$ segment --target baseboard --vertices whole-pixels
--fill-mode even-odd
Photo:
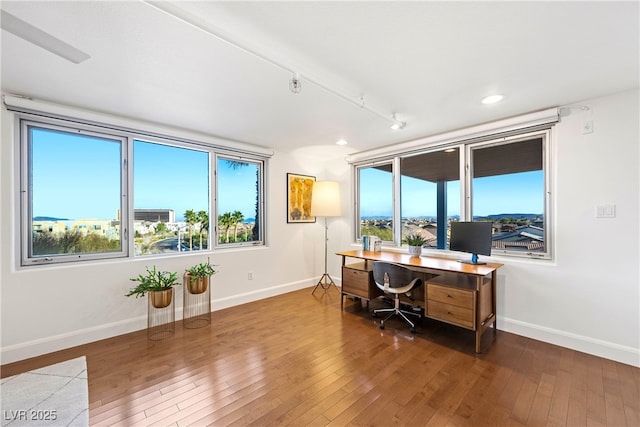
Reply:
[[[6,364],[54,352],[100,340],[136,331],[145,328],[147,323],[147,315],[84,329],[31,341],[1,348],[0,359],[2,364]]]
[[[5,347],[0,350],[0,364],[7,364],[93,342],[144,329],[147,327],[147,315],[133,318],[53,336]],[[219,299],[212,299],[212,311],[216,311],[221,309],[255,301],[308,287],[313,283],[315,279],[308,279],[267,288]],[[176,307],[176,320],[182,319],[182,307]]]
[[[307,280],[298,281],[266,288],[222,298],[212,300],[212,311],[215,311],[255,301],[271,297],[309,287],[314,283],[315,279],[305,279]]]
[[[503,317],[498,317],[498,328],[501,330],[545,342],[601,357],[640,368],[640,349],[621,345],[610,342],[546,327]]]

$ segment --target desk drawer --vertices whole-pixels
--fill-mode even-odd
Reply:
[[[362,297],[369,300],[372,296],[370,294],[370,284],[373,284],[372,272],[370,271],[342,267],[342,288],[344,292]]]
[[[474,293],[470,291],[428,283],[427,298],[429,302],[436,301],[441,303],[448,304],[472,310],[474,307]]]
[[[471,329],[474,329],[474,325],[473,310],[471,309],[443,303],[431,300],[428,300],[427,307],[427,315],[431,317]]]

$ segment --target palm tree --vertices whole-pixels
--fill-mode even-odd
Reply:
[[[227,212],[225,214],[219,215],[218,220],[220,226],[225,228],[226,241],[228,244],[229,240],[229,229],[233,221],[231,213]]]
[[[209,224],[209,220],[208,213],[205,211],[199,211],[197,214],[197,221],[198,221],[200,225],[199,230],[200,238],[199,236],[200,242],[200,249],[203,249],[203,230],[207,230],[208,233]]]
[[[234,242],[237,242],[237,236],[238,224],[243,222],[244,221],[244,217],[242,213],[242,212],[236,210],[231,214],[233,222],[234,228]]]
[[[198,221],[198,217],[194,210],[187,210],[184,215],[185,219],[185,220],[188,224],[189,228],[189,247],[191,251],[193,248],[192,242],[193,238],[193,225]]]

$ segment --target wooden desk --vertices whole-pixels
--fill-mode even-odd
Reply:
[[[374,261],[390,262],[406,266],[422,276],[424,289],[420,304],[424,306],[425,316],[475,331],[475,352],[480,353],[482,334],[493,325],[494,333],[496,329],[496,271],[503,265],[498,263],[490,263],[479,265],[473,265],[459,262],[455,260],[428,256],[412,257],[407,254],[392,252],[378,252],[357,250],[336,253],[342,257],[342,275],[341,308],[346,294],[370,301],[384,293],[374,284],[372,272]],[[347,264],[347,258],[359,259],[359,262]]]

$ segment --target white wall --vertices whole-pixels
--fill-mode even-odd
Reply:
[[[638,90],[580,102],[590,107],[588,111],[574,110],[556,126],[554,146],[555,230],[554,263],[506,261],[500,276],[499,290],[500,328],[509,331],[631,364],[640,367],[640,262],[639,241],[640,233],[639,196],[640,116]],[[596,205],[616,204],[616,218],[595,218]],[[593,133],[583,134],[583,123],[593,121]]]
[[[554,149],[555,237],[553,262],[493,258],[505,264],[498,274],[498,328],[630,364],[640,367],[640,252],[639,101],[638,90],[580,102],[590,107],[589,111],[574,110],[555,127]],[[3,111],[2,121],[0,245],[2,364],[82,343],[143,328],[146,324],[146,305],[143,301],[122,297],[130,285],[129,279],[153,262],[164,269],[182,270],[191,263],[207,259],[205,255],[120,261],[17,270],[13,247],[15,232],[11,121],[9,113]],[[323,220],[313,224],[286,224],[286,172],[302,173],[341,182],[344,216],[329,220],[329,273],[339,282],[341,261],[332,253],[352,247],[353,221],[351,175],[340,148],[275,153],[270,163],[269,178],[269,247],[213,253],[212,262],[219,265],[220,272],[215,276],[212,295],[214,310],[299,288],[313,286],[323,271]],[[595,219],[595,206],[599,204],[616,204],[616,218]],[[582,134],[584,120],[593,120],[594,133]],[[248,270],[254,273],[253,281],[246,280]]]

